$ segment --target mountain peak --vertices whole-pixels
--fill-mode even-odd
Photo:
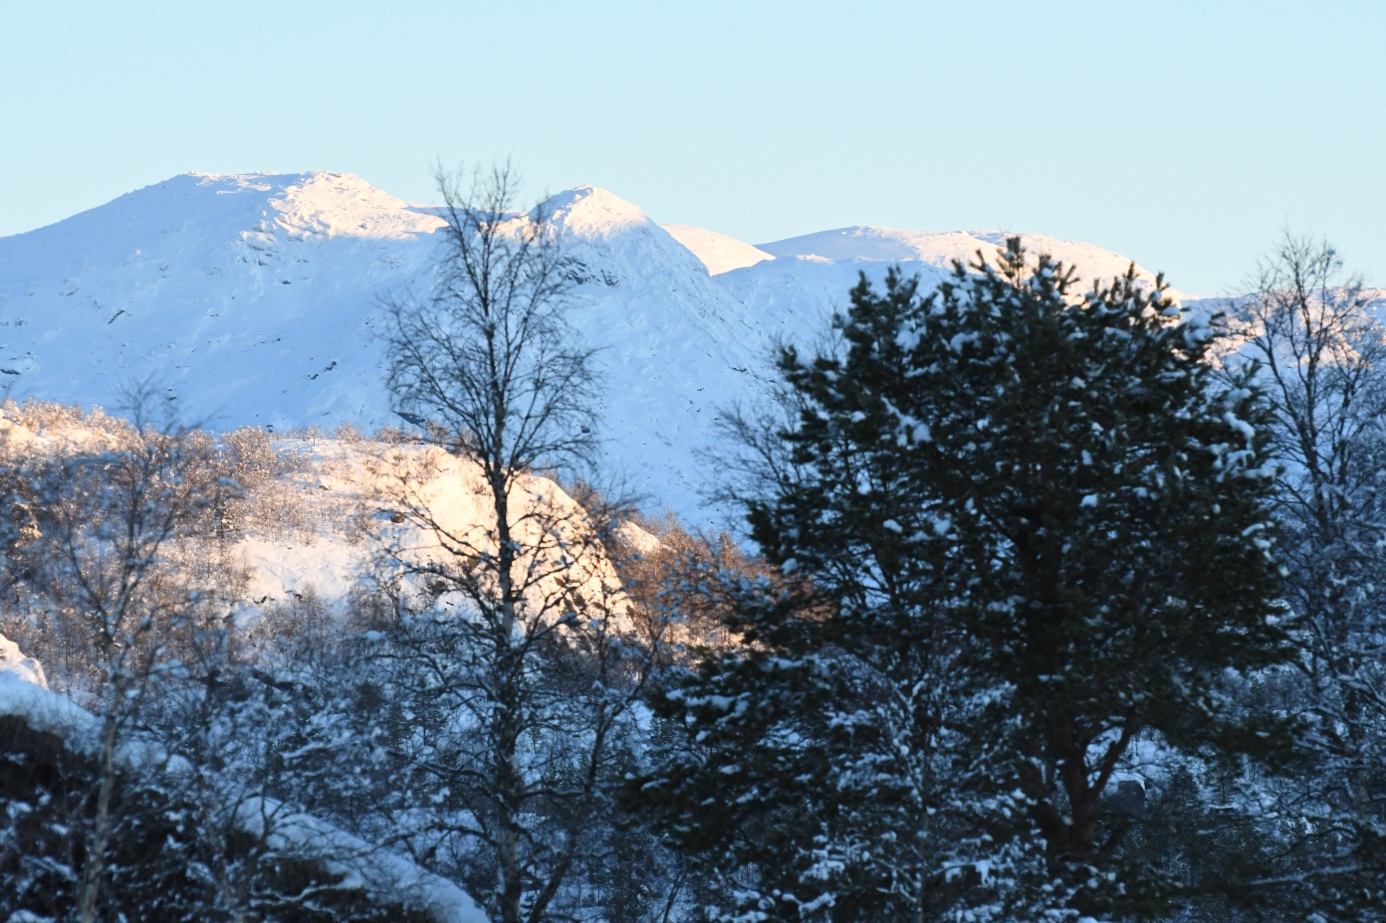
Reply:
[[[0,396],[117,405],[127,381],[154,381],[170,403],[188,416],[223,426],[333,426],[346,421],[367,429],[397,422],[382,386],[378,326],[382,296],[405,291],[425,293],[435,277],[440,207],[403,202],[348,172],[182,174],[44,228],[0,239]],[[693,451],[713,439],[717,404],[749,397],[770,372],[763,362],[775,342],[812,342],[863,272],[877,285],[893,262],[927,283],[945,277],[954,258],[970,262],[980,248],[990,257],[1006,235],[992,232],[924,232],[865,226],[841,228],[756,247],[704,229],[657,225],[640,208],[605,189],[586,185],[556,193],[541,206],[565,233],[564,271],[575,284],[573,324],[601,356],[612,383],[603,396],[606,430],[636,489],[706,526],[715,511],[700,499],[714,475]],[[1127,259],[1099,248],[1028,235],[1026,247],[1074,263],[1087,278],[1125,273]]]
[[[270,174],[188,174],[198,181],[199,191],[220,195],[248,194],[252,198],[260,198],[270,224],[292,236],[346,236],[373,239],[394,239],[430,233],[442,225],[440,219],[372,186],[355,174],[320,171],[302,173]]]
[[[584,237],[609,238],[654,225],[639,207],[602,188],[589,185],[582,185],[548,197],[540,206],[567,233]]]

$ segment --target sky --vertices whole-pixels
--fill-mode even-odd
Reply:
[[[182,172],[348,171],[407,201],[433,201],[433,166],[514,160],[532,197],[586,183],[608,188],[660,222],[702,226],[755,244],[857,223],[924,230],[1001,229],[1084,241],[1124,253],[1185,291],[1209,296],[1241,290],[1261,255],[1286,231],[1324,236],[1369,283],[1386,286],[1386,8],[1381,0],[1297,2],[1064,2],[633,2],[596,3],[260,0],[120,3],[0,0],[0,237],[39,227]]]

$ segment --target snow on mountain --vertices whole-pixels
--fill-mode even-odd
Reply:
[[[343,420],[382,425],[377,368],[368,321],[377,293],[400,279],[425,272],[439,218],[419,213],[348,174],[309,174],[278,176],[179,176],[41,230],[0,240],[0,372],[14,380],[10,394],[114,405],[127,380],[153,375],[189,415],[225,425],[256,423],[280,427]]]
[[[382,294],[428,289],[442,221],[434,207],[405,204],[348,173],[178,176],[45,228],[0,239],[0,387],[9,396],[119,407],[123,387],[150,377],[186,417],[221,429],[253,424],[276,429],[349,423],[366,430],[399,423],[382,388],[380,347],[375,335]],[[773,341],[816,337],[862,271],[878,280],[893,260],[932,283],[947,272],[951,261],[1000,244],[1002,234],[847,228],[755,247],[703,229],[658,225],[634,205],[605,190],[586,186],[556,194],[543,205],[562,229],[577,290],[573,322],[600,354],[610,380],[603,407],[608,467],[644,496],[651,511],[670,508],[697,525],[722,525],[726,516],[701,498],[717,479],[694,454],[709,444],[716,408],[749,396],[767,371]],[[1099,248],[1030,236],[1026,244],[1074,262],[1086,276],[1124,273],[1127,259]]]
[[[367,430],[398,423],[381,385],[379,345],[374,336],[381,295],[411,283],[426,290],[441,221],[430,208],[407,205],[347,174],[313,174],[175,177],[54,225],[0,240],[0,382],[10,396],[120,406],[122,387],[151,375],[187,417],[224,428],[252,424],[275,428],[350,423]],[[602,190],[586,187],[555,196],[545,205],[568,234],[574,271],[582,281],[574,320],[601,353],[612,378],[605,414],[615,467],[629,471],[633,488],[682,512],[695,511],[704,479],[686,452],[731,377],[727,356],[746,366],[746,334],[734,321],[744,310],[712,283],[700,261],[633,206]]]
[[[492,517],[486,484],[476,462],[452,456],[435,446],[385,445],[372,441],[281,439],[274,445],[286,469],[270,481],[246,492],[246,526],[231,547],[246,564],[248,581],[244,602],[254,609],[313,593],[332,605],[342,601],[383,557],[393,561],[418,562],[448,557],[436,536],[410,519],[396,524],[391,515],[401,507],[426,513],[446,534],[478,548],[495,547],[484,526]],[[517,537],[529,547],[539,547],[548,538],[535,523],[549,521],[564,535],[574,561],[563,579],[594,598],[614,598],[620,587],[615,565],[603,555],[583,553],[582,526],[576,502],[548,477],[520,478],[511,495],[512,509],[529,511],[517,525]],[[654,539],[633,523],[622,526],[621,538],[637,547]],[[556,579],[540,582],[544,593],[556,594]]]
[[[563,230],[568,259],[580,286],[572,318],[591,344],[600,349],[599,359],[609,380],[603,407],[610,468],[657,511],[667,507],[701,524],[711,524],[716,517],[699,498],[714,483],[693,457],[695,447],[704,444],[718,404],[744,394],[746,369],[758,363],[762,341],[752,313],[715,283],[698,258],[631,204],[606,191],[586,186],[551,197],[543,206]]]
[[[212,539],[194,538],[168,552],[171,560],[222,560],[229,575],[224,585],[242,619],[252,622],[274,607],[312,596],[335,609],[363,584],[404,563],[448,558],[448,552],[414,514],[425,515],[451,537],[475,548],[495,548],[485,526],[492,516],[488,489],[478,464],[435,446],[344,437],[273,437],[250,429],[225,438],[244,456],[259,459],[253,470],[233,472],[243,491],[227,515],[236,526]],[[580,589],[591,599],[610,599],[618,618],[624,613],[616,564],[602,551],[598,551],[576,501],[549,477],[529,476],[518,479],[510,496],[511,510],[524,511],[515,527],[518,539],[536,548],[552,537],[538,523],[562,534],[568,564],[561,577],[564,586]],[[78,417],[60,405],[18,407],[0,404],[0,469],[40,458],[88,457],[129,447],[131,431],[124,421],[90,413]],[[43,685],[42,670],[0,635],[0,680],[10,673]],[[633,522],[621,524],[616,537],[630,548],[647,552],[658,546],[658,540]],[[538,582],[542,594],[558,594],[558,576]]]
[[[704,229],[682,225],[667,224],[660,226],[697,257],[705,266],[710,275],[716,275],[776,258],[770,254],[735,238]]]
[[[1085,243],[1064,241],[1044,235],[986,231],[918,231],[866,226],[854,226],[757,245],[759,249],[780,258],[820,259],[838,263],[851,262],[921,263],[950,271],[955,261],[967,266],[976,262],[979,251],[989,263],[996,260],[1009,237],[1018,236],[1027,252],[1035,254],[1045,253],[1077,269],[1080,278],[1089,283],[1124,275],[1133,261],[1122,255]],[[1156,275],[1138,266],[1138,277],[1153,283]]]
[[[862,226],[858,226],[821,232],[759,245],[759,249],[781,258],[818,258],[835,262],[861,260],[900,262],[920,261],[948,267],[953,259],[971,260],[979,247],[987,248],[984,242],[963,232],[920,232]]]

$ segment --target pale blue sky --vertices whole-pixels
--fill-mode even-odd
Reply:
[[[534,195],[587,182],[607,187],[664,223],[691,223],[757,243],[855,223],[924,229],[1001,228],[1082,240],[1123,252],[1190,292],[1213,294],[1235,289],[1284,224],[1325,234],[1375,284],[1386,283],[1386,2],[1004,2],[702,3],[238,2],[0,2],[0,236],[37,227],[180,172],[345,170],[405,199],[430,199],[430,164],[515,156]]]

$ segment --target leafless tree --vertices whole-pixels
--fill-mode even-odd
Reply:
[[[125,766],[121,751],[155,671],[169,660],[196,619],[219,617],[224,611],[214,604],[229,588],[226,575],[195,565],[190,543],[212,530],[211,511],[233,487],[220,475],[215,446],[209,437],[189,427],[155,424],[148,412],[153,406],[146,392],[133,392],[132,423],[95,434],[92,443],[18,459],[9,472],[11,520],[24,523],[6,558],[12,604],[35,620],[63,622],[82,650],[93,674],[68,680],[88,688],[77,690],[97,712],[100,721],[94,802],[80,811],[83,846],[77,893],[77,918],[85,923],[98,917],[108,875],[107,858],[119,820],[114,807],[115,785]]]
[[[1298,700],[1311,718],[1307,743],[1323,762],[1315,772],[1302,774],[1314,797],[1297,802],[1296,814],[1320,813],[1311,826],[1328,853],[1337,855],[1327,886],[1336,880],[1352,893],[1361,883],[1361,876],[1384,867],[1382,805],[1386,800],[1386,782],[1379,770],[1386,752],[1386,570],[1382,554],[1386,537],[1386,328],[1373,313],[1373,301],[1381,297],[1343,269],[1342,259],[1327,242],[1286,232],[1252,279],[1253,294],[1239,301],[1238,313],[1246,338],[1241,354],[1255,360],[1275,414],[1275,441],[1281,463],[1280,490],[1281,555],[1287,567],[1285,589],[1304,641],[1303,675]]]
[[[595,412],[601,393],[593,349],[584,346],[567,319],[575,295],[559,231],[542,204],[524,213],[511,210],[519,181],[509,165],[465,177],[438,171],[436,179],[443,198],[443,244],[432,291],[425,298],[411,292],[386,299],[387,386],[402,417],[414,423],[437,422],[459,451],[479,462],[497,498],[499,520],[513,480],[539,464],[592,463],[596,449]]]
[[[568,500],[534,472],[594,461],[600,382],[592,349],[582,344],[566,319],[574,296],[558,228],[543,208],[513,211],[518,178],[509,165],[468,175],[438,173],[445,225],[436,278],[428,295],[402,294],[385,302],[387,381],[397,411],[445,449],[479,468],[478,486],[488,515],[480,530],[447,522],[404,480],[399,500],[405,517],[436,543],[436,555],[409,568],[424,597],[394,640],[417,694],[409,764],[453,794],[447,832],[480,848],[499,885],[491,905],[503,923],[550,919],[600,808],[621,730],[653,661],[648,644],[637,644],[623,626],[619,589],[601,576],[602,519]]]

